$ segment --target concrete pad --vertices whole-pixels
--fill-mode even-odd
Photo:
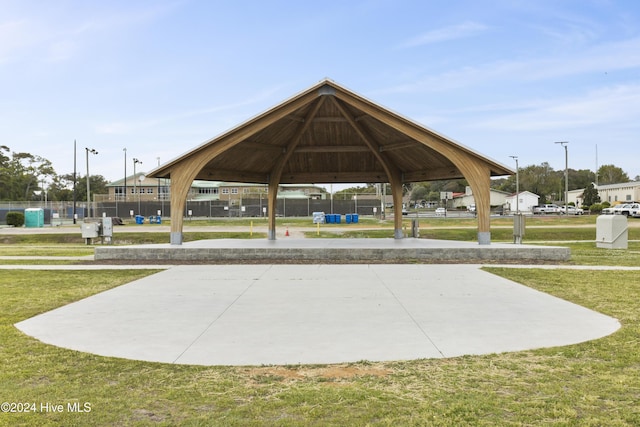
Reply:
[[[240,262],[249,260],[267,263],[276,263],[280,260],[303,260],[311,263],[355,261],[374,263],[382,261],[405,262],[409,260],[458,262],[483,261],[567,261],[570,257],[570,249],[565,247],[532,245],[518,245],[507,243],[494,243],[490,245],[480,245],[476,242],[468,242],[412,238],[396,239],[350,239],[322,238],[306,239],[285,238],[276,240],[256,239],[217,239],[186,242],[181,245],[161,244],[115,246],[95,246],[95,260],[125,260],[145,260],[162,261],[168,263],[175,261]]]
[[[451,357],[566,345],[602,337],[612,333],[621,326],[617,320],[482,271],[475,265],[216,265],[178,266],[15,324],[20,330],[46,343],[101,355],[180,364],[220,365],[307,364]]]

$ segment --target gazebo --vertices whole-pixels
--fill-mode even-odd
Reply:
[[[149,178],[171,178],[171,244],[182,245],[183,216],[189,188],[194,179],[268,184],[268,239],[274,240],[276,235],[276,203],[279,184],[328,183],[389,183],[392,189],[394,218],[394,235],[396,239],[402,238],[402,183],[466,178],[475,196],[478,224],[478,243],[490,244],[490,177],[515,174],[510,168],[486,157],[426,127],[378,105],[330,80],[326,79],[263,113],[212,139],[151,171]]]

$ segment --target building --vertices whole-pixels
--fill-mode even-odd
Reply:
[[[613,205],[635,201],[640,201],[640,181],[634,181],[630,182],[595,186],[598,192],[601,202],[607,202]],[[572,190],[568,192],[568,199],[569,203],[573,202],[576,207],[583,207],[583,197],[584,189],[579,189],[577,190]]]
[[[537,195],[528,191],[524,191],[517,194],[512,194],[506,198],[506,204],[510,212],[514,213],[518,212],[526,214],[533,214],[533,208],[539,204],[539,200],[540,196]]]
[[[113,201],[126,202],[170,201],[171,180],[162,178],[148,178],[145,173],[141,172],[123,179],[114,181],[107,185],[108,195],[96,195],[96,200],[102,202]],[[194,180],[188,194],[188,201],[204,201],[208,200],[219,201],[228,200],[231,205],[238,205],[243,198],[259,199],[268,195],[268,186],[263,184]],[[327,195],[326,189],[310,184],[281,184],[278,193],[278,198],[297,199],[325,199]]]
[[[476,201],[472,192],[471,187],[467,186],[465,192],[466,193],[458,193],[454,194],[452,204],[453,208],[458,208],[467,207],[471,205],[476,205]],[[490,192],[490,206],[494,207],[498,206],[502,206],[506,203],[506,199],[509,193],[502,191],[491,189]]]

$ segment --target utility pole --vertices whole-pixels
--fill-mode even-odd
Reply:
[[[568,214],[568,148],[567,146],[569,142],[567,141],[558,141],[560,142],[555,142],[556,144],[560,144],[564,147],[565,151],[565,214],[569,215]]]
[[[86,176],[87,182],[86,181],[87,191],[87,203],[88,215],[84,215],[90,217],[91,217],[91,206],[90,185],[89,162],[89,153],[91,153],[96,155],[99,153],[94,149],[90,149],[86,147],[85,146],[86,156],[86,160],[87,178]]]
[[[518,157],[516,156],[509,156],[514,159],[516,164],[516,213],[519,213],[519,176]]]

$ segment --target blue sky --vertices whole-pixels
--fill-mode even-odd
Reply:
[[[146,170],[172,159],[328,77],[367,98],[420,123],[514,169],[517,155],[520,167],[547,162],[556,170],[564,169],[564,149],[554,141],[569,141],[569,168],[594,170],[597,164],[616,164],[632,178],[640,175],[640,2],[634,0],[434,1],[368,0],[311,2],[303,1],[254,1],[156,0],[150,1],[0,0],[0,144],[48,158],[59,174],[73,172],[73,140],[78,140],[78,173],[86,174],[84,147],[100,151],[90,159],[90,172],[114,180],[124,176],[124,148],[127,148],[127,170],[130,175],[134,156],[143,162],[137,170]]]

